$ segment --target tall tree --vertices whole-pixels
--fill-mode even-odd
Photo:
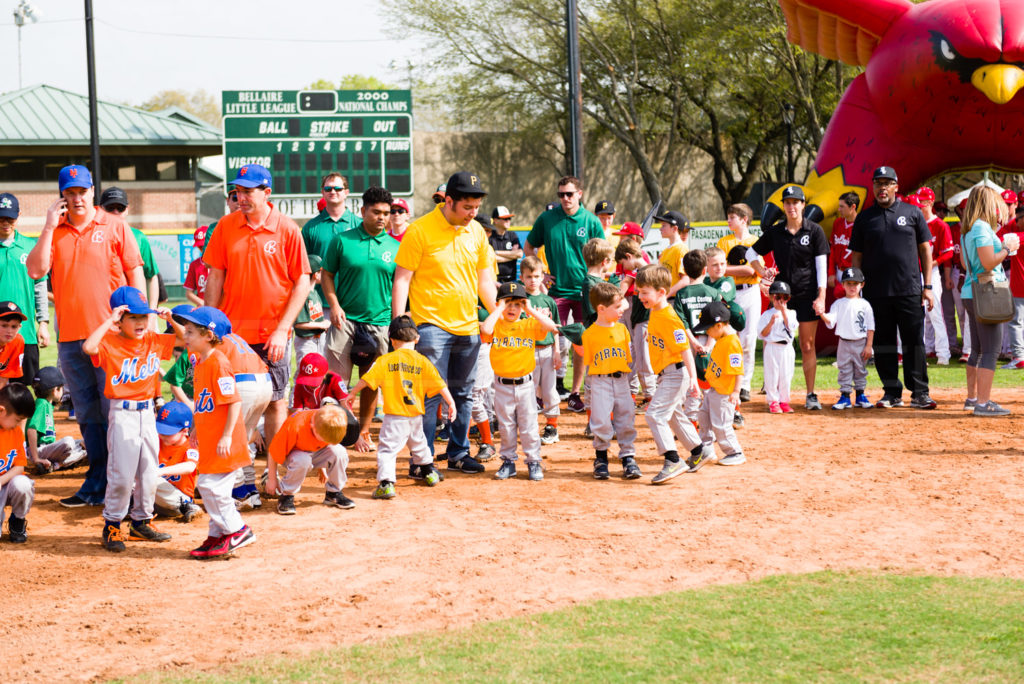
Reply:
[[[143,103],[140,108],[149,111],[159,111],[173,106],[181,109],[218,128],[221,124],[221,107],[218,98],[202,89],[191,91],[168,89],[158,92]]]

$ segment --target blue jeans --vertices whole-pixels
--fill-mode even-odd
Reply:
[[[59,343],[59,364],[65,380],[65,386],[71,398],[89,460],[89,466],[85,481],[75,495],[92,505],[103,505],[107,481],[106,472],[108,455],[106,434],[109,403],[103,393],[105,374],[103,370],[94,366],[90,357],[82,351],[82,340]]]
[[[472,404],[472,395],[476,374],[476,366],[480,343],[479,335],[454,335],[436,326],[424,323],[418,326],[420,338],[415,349],[425,356],[437,369],[440,375],[446,382],[455,402],[457,411],[450,428],[450,437],[446,451],[449,463],[456,463],[470,454],[468,433],[471,420]],[[426,400],[423,430],[432,454],[434,450],[434,437],[437,420],[437,410],[442,398],[439,394]]]

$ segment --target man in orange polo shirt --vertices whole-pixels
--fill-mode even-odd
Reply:
[[[114,290],[126,284],[144,291],[145,283],[141,256],[134,236],[122,219],[94,206],[94,188],[90,172],[85,166],[72,165],[62,168],[57,179],[61,197],[48,208],[45,225],[35,246],[27,256],[26,267],[30,277],[38,279],[49,273],[53,287],[58,331],[59,361],[88,455],[89,465],[85,481],[75,495],[59,501],[67,507],[103,504],[106,485],[107,446],[106,441],[108,402],[102,392],[106,376],[82,350],[82,343],[111,313],[109,299]]]
[[[266,443],[270,443],[287,414],[286,392],[290,373],[287,347],[293,324],[309,292],[311,271],[301,233],[294,221],[283,215],[270,202],[272,180],[268,169],[256,164],[249,164],[240,168],[233,183],[238,196],[238,210],[220,219],[216,233],[209,239],[203,258],[210,268],[205,295],[205,305],[220,308],[232,323],[233,332],[241,336],[266,363],[273,380],[272,400],[265,414],[264,430]]]

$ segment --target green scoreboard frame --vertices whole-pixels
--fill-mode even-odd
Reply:
[[[348,177],[351,195],[358,195],[371,186],[384,186],[396,196],[410,197],[414,193],[412,150],[412,103],[410,90],[262,91],[223,91],[223,145],[226,171],[225,184],[230,183],[241,166],[254,162],[268,168],[273,178],[273,193],[276,200],[290,198],[316,201],[321,195],[320,181],[323,174],[335,169]]]

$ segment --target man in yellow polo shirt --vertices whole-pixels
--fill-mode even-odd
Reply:
[[[487,237],[482,227],[474,220],[486,195],[476,175],[462,171],[451,176],[446,185],[444,202],[409,225],[397,254],[392,295],[392,318],[405,312],[407,302],[421,336],[416,349],[430,360],[445,380],[455,401],[457,411],[452,421],[446,455],[449,471],[481,473],[485,468],[471,456],[468,436],[479,346],[478,298],[490,312],[495,308],[496,287]],[[440,396],[434,396],[426,401],[423,428],[432,452]]]

